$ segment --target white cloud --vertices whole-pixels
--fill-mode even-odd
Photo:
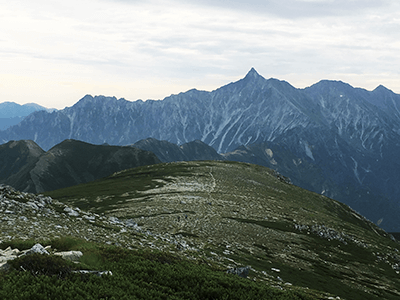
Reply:
[[[395,64],[400,46],[400,19],[397,15],[399,5],[397,1],[323,0],[215,1],[202,0],[194,1],[170,0],[139,1],[121,0],[72,0],[63,2],[46,0],[29,1],[24,0],[2,2],[0,14],[0,26],[7,29],[0,32],[0,77],[5,80],[0,85],[0,101],[37,102],[43,105],[61,107],[72,104],[86,93],[114,95],[132,100],[153,98],[157,99],[195,87],[210,90],[242,77],[253,65],[264,77],[275,77],[289,81],[295,86],[302,87],[324,78],[346,80],[351,84],[371,89],[380,84],[400,93],[399,74]]]

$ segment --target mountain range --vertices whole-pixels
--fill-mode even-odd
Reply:
[[[22,121],[24,117],[36,111],[44,110],[50,112],[56,109],[49,109],[34,103],[30,103],[22,105],[12,102],[4,102],[0,104],[0,129],[3,130],[9,127],[17,124]]]
[[[356,88],[342,82],[324,80],[304,89],[296,89],[287,82],[274,79],[265,79],[252,68],[244,78],[210,92],[193,89],[177,95],[172,95],[160,101],[130,101],[108,97],[87,95],[73,106],[54,112],[39,111],[30,115],[17,125],[0,132],[0,140],[5,143],[11,140],[33,140],[46,151],[66,139],[76,139],[95,144],[130,145],[150,137],[158,140],[180,145],[197,140],[212,147],[218,155],[225,154],[225,159],[264,161],[276,169],[284,169],[281,173],[295,181],[303,181],[302,186],[347,203],[387,230],[396,231],[400,229],[399,215],[400,209],[399,193],[400,169],[399,160],[400,132],[400,96],[381,86],[372,91]]]

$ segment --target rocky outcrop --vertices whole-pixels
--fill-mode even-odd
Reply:
[[[38,254],[42,254],[49,255],[48,251],[49,247],[44,247],[40,244],[36,244],[31,248],[26,250],[20,251],[20,250],[16,248],[12,249],[13,248],[9,247],[4,250],[0,250],[0,270],[8,270],[10,267],[8,263],[8,261],[13,260],[17,258],[25,255]]]
[[[226,271],[226,273],[230,274],[234,274],[240,276],[238,277],[246,278],[249,274],[250,269],[251,271],[251,267],[249,266],[245,266],[247,267],[241,267],[231,268]]]
[[[75,263],[79,263],[79,261],[83,254],[81,251],[67,251],[61,252],[51,251],[51,246],[44,247],[40,244],[36,244],[29,249],[21,251],[17,248],[11,249],[13,248],[9,247],[4,250],[0,250],[0,271],[6,271],[10,269],[9,261],[16,259],[25,255],[37,254],[46,255],[53,255],[58,256],[64,259]],[[106,271],[84,270],[79,270],[75,271],[72,271],[72,273],[93,274],[98,276],[107,275],[112,275],[112,271]]]

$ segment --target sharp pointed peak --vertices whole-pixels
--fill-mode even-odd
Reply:
[[[252,67],[248,73],[247,72],[246,78],[254,78],[261,77],[257,71],[256,71],[254,67]]]

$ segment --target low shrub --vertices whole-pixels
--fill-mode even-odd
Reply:
[[[12,266],[11,271],[0,276],[0,299],[107,299],[234,299],[275,299],[279,300],[294,299],[314,299],[300,292],[286,291],[271,287],[263,282],[256,282],[236,276],[214,268],[159,251],[142,250],[138,251],[130,250],[119,247],[102,245],[68,238],[50,242],[52,246],[65,250],[64,246],[69,245],[85,253],[80,264],[74,264],[56,256],[36,254],[23,256],[10,262]],[[74,273],[74,270],[91,267],[99,271],[111,271],[113,275],[102,275]]]
[[[70,274],[72,270],[76,269],[76,266],[58,256],[38,254],[34,253],[35,254],[26,255],[10,261],[8,262],[16,271],[23,272],[28,272],[34,276],[38,276],[42,275],[49,276],[56,276],[60,279],[63,279]]]

